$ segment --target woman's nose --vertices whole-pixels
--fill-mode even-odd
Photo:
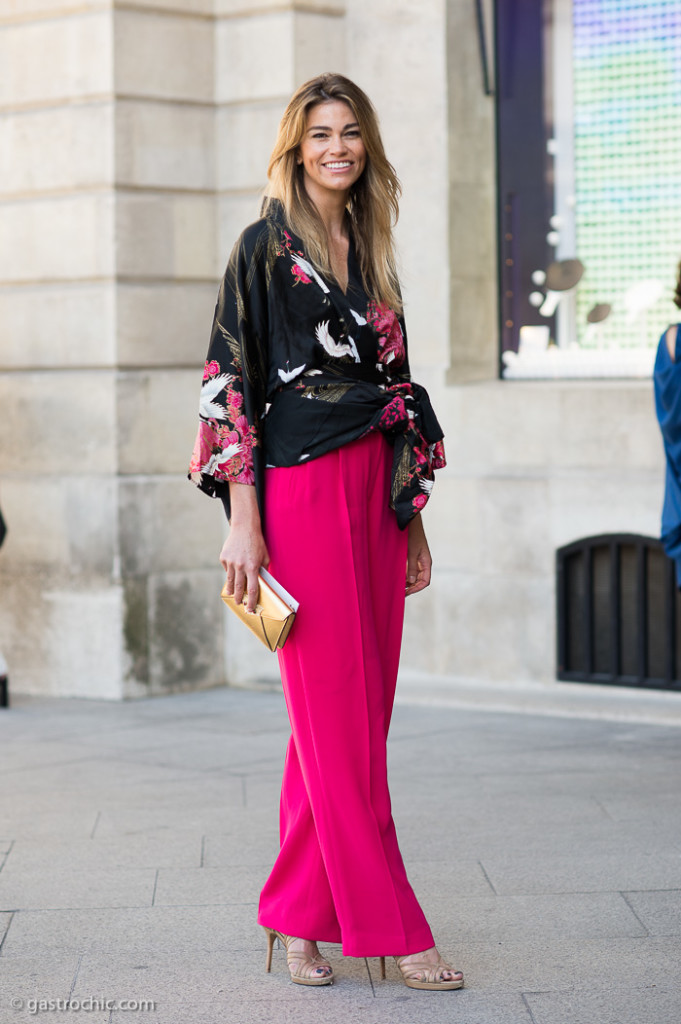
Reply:
[[[341,153],[346,151],[346,142],[341,134],[332,137],[332,143],[331,147],[333,153]]]

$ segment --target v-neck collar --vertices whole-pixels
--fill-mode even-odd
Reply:
[[[369,300],[364,288],[351,227],[350,226],[347,263],[348,277],[347,291],[345,293],[335,278],[322,274],[318,271],[319,276],[329,290],[329,294],[333,294],[349,310],[353,309],[355,300],[359,300],[360,307],[366,306]],[[277,198],[268,199],[263,201],[263,215],[275,221],[279,227],[293,233],[286,219],[283,203]],[[309,262],[305,246],[300,236],[294,235]]]
[[[339,299],[340,304],[346,307],[346,312],[353,309],[357,312],[363,311],[369,300],[364,289],[361,272],[357,258],[353,235],[350,230],[347,261],[348,281],[347,289],[345,293],[335,278],[324,278],[325,282],[333,295]],[[359,305],[359,309],[354,308]]]

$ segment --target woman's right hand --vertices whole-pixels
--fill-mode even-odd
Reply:
[[[222,548],[220,560],[226,572],[227,593],[233,595],[237,603],[242,603],[244,594],[248,595],[247,610],[250,614],[255,610],[259,587],[259,567],[268,565],[270,560],[263,534],[253,486],[230,483],[230,498],[232,509],[230,532]]]

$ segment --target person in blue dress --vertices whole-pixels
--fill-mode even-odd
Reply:
[[[677,583],[681,589],[681,325],[675,324],[668,327],[662,335],[659,342],[654,371],[654,385],[656,412],[663,438],[666,461],[665,493],[662,514],[661,539],[668,557],[675,562]],[[681,309],[681,262],[678,271],[674,300],[677,307]]]

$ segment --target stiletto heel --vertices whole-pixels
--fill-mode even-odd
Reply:
[[[295,941],[295,937],[285,935],[273,929],[263,926],[268,938],[268,945],[266,961],[266,971],[270,973],[274,941],[278,938],[286,949],[287,962],[292,982],[308,986],[321,986],[331,984],[334,979],[331,965],[318,953],[313,957],[302,951],[289,949],[291,942]],[[314,973],[324,968],[328,968],[328,973],[321,975]]]
[[[266,960],[266,972],[271,972],[271,968],[272,956],[276,934],[273,930],[266,929],[268,944]]]
[[[385,956],[380,956],[380,975],[382,980],[386,979]]]

